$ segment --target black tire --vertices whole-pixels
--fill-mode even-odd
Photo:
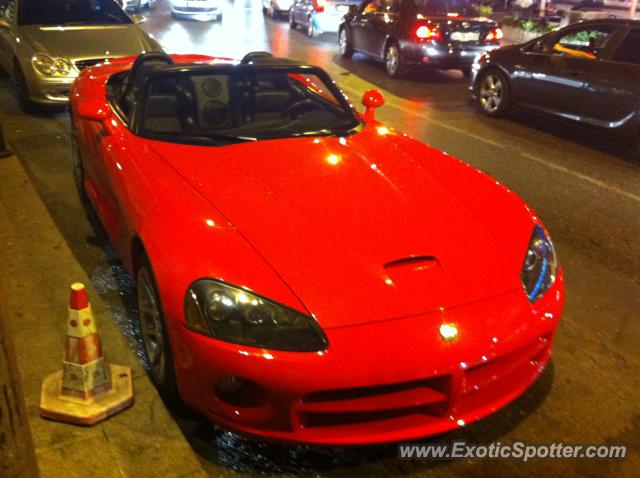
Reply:
[[[29,114],[33,114],[37,112],[37,108],[34,102],[30,98],[30,92],[21,68],[16,59],[14,66],[14,70],[13,74],[15,93],[20,107],[23,112]]]
[[[510,90],[507,77],[498,69],[492,68],[481,73],[476,81],[474,88],[478,106],[481,112],[486,115],[492,117],[500,117],[504,116],[509,112],[510,106]]]
[[[151,264],[146,254],[143,253],[138,259],[138,268],[136,272],[137,298],[140,326],[143,339],[143,347],[148,367],[148,372],[151,379],[164,401],[170,404],[180,404],[181,400],[177,385],[174,362],[168,334],[161,303]]]
[[[293,10],[291,9],[290,8],[288,17],[289,19],[289,23],[290,29],[296,30],[295,29],[297,28],[297,24],[295,20],[294,21]]]
[[[351,38],[349,34],[346,26],[340,29],[339,36],[339,51],[341,56],[345,58],[350,58],[354,55],[354,50]]]
[[[384,62],[386,71],[389,76],[395,78],[402,78],[407,72],[407,67],[401,55],[399,46],[394,42],[390,42],[385,49]]]

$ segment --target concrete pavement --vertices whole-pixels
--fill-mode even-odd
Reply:
[[[10,327],[15,346],[15,357],[26,404],[26,422],[33,436],[33,444],[41,477],[84,477],[94,472],[101,477],[179,476],[190,477],[203,475],[199,459],[170,415],[145,373],[140,362],[131,351],[82,268],[78,264],[44,206],[17,158],[0,159],[0,262],[2,266],[3,321]],[[41,384],[44,376],[61,368],[69,284],[75,281],[84,282],[87,286],[107,357],[113,362],[130,366],[134,374],[135,403],[133,407],[94,427],[86,428],[41,419],[38,412]],[[13,470],[3,470],[0,466],[0,473],[15,477]],[[19,449],[29,442],[23,441],[13,448]]]

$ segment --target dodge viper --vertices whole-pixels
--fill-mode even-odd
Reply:
[[[547,366],[564,299],[563,273],[547,231],[533,211],[510,190],[474,168],[375,121],[375,109],[384,103],[381,93],[371,89],[363,95],[364,112],[359,114],[323,69],[256,51],[240,61],[202,56],[149,53],[86,68],[73,85],[71,100],[75,177],[81,195],[93,207],[136,284],[141,331],[151,378],[166,401],[182,401],[225,428],[264,439],[325,444],[359,444],[397,441],[441,433],[476,421],[514,400],[536,380]]]

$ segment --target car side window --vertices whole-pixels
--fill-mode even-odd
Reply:
[[[15,15],[15,0],[0,0],[0,19],[6,20],[8,22],[13,22]]]
[[[549,45],[548,45],[546,53],[550,53],[555,55],[594,60],[599,57],[603,49],[605,49],[615,29],[615,26],[609,25],[602,25],[598,26],[591,26],[573,30],[563,35]]]
[[[632,28],[618,48],[613,58],[613,61],[640,65],[640,29],[636,28]]]

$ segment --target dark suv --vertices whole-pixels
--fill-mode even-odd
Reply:
[[[422,65],[440,69],[461,69],[467,77],[470,73],[474,59],[480,54],[496,48],[504,35],[498,24],[490,19],[478,17],[474,9],[463,0],[368,0],[351,10],[345,17],[339,31],[339,45],[341,56],[350,57],[356,51],[363,53],[384,61],[387,73],[393,77],[402,76],[410,67]]]

